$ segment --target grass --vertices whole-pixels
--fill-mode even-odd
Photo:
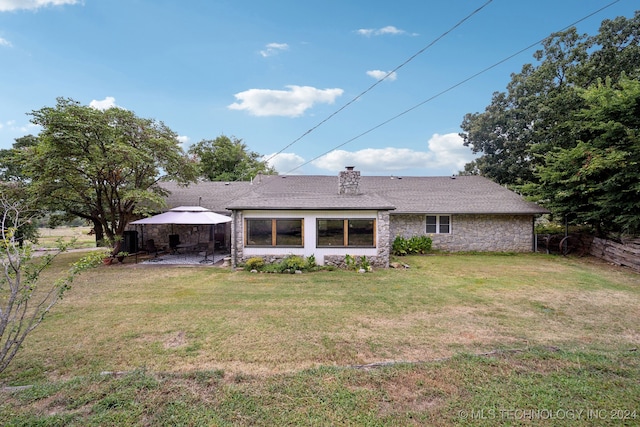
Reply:
[[[126,265],[102,266],[80,277],[61,303],[29,338],[9,369],[0,375],[0,382],[9,385],[35,384],[30,389],[4,394],[0,404],[0,423],[9,425],[509,425],[530,423],[551,425],[637,425],[640,421],[640,362],[637,349],[639,342],[640,275],[589,259],[574,259],[531,254],[521,255],[472,254],[405,257],[409,270],[377,270],[371,274],[337,271],[295,275],[254,274],[213,268]],[[65,253],[48,274],[54,278],[78,255]]]
[[[38,228],[38,242],[36,247],[50,249],[57,248],[58,238],[65,242],[69,242],[73,239],[77,239],[73,247],[78,248],[87,248],[96,246],[95,236],[89,234],[91,227],[68,227],[49,228]]]

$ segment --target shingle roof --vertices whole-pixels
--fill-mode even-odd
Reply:
[[[482,214],[535,214],[548,213],[546,209],[525,200],[519,195],[485,178],[478,176],[434,177],[403,177],[361,176],[359,195],[338,195],[339,178],[335,176],[281,175],[257,177],[253,182],[202,182],[186,187],[179,187],[171,182],[162,185],[172,193],[168,199],[169,207],[199,204],[218,212],[239,209],[290,209],[347,210],[363,209],[390,210],[395,213]]]
[[[170,192],[167,200],[167,204],[169,209],[180,206],[201,206],[206,207],[217,213],[229,213],[227,206],[233,200],[248,192],[251,188],[251,183],[247,182],[229,182],[231,183],[203,181],[198,183],[187,186],[181,186],[174,182],[164,182],[160,183],[161,187]]]
[[[547,210],[536,204],[525,200],[518,194],[481,176],[456,176],[454,177],[362,177],[361,185],[362,191],[374,191],[382,197],[384,197],[396,206],[396,213],[492,214],[537,214],[548,213]]]

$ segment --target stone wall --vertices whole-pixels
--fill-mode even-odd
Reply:
[[[348,267],[345,261],[347,256],[338,255],[332,256],[324,256],[324,265],[332,266],[344,269]],[[389,268],[389,262],[388,258],[382,259],[379,257],[375,256],[373,257],[366,257],[367,262],[373,267],[380,268]],[[351,257],[354,258],[356,263],[361,263],[362,257],[360,256],[355,256]]]
[[[243,215],[241,211],[233,211],[232,216],[231,236],[232,246],[231,262],[234,267],[241,263],[245,261],[243,253],[244,243],[244,222]]]
[[[532,217],[525,215],[451,215],[451,234],[429,234],[433,241],[433,249],[453,252],[462,251],[531,252],[533,246]],[[391,215],[391,222],[390,237],[391,243],[397,235],[407,238],[417,235],[426,235],[426,215]]]
[[[148,224],[143,226],[142,232],[138,229],[139,248],[144,248],[147,242],[152,239],[156,247],[160,249],[169,249],[169,234],[176,234],[180,236],[180,243],[191,243],[208,242],[210,239],[210,226],[206,225],[179,225],[157,224]]]
[[[353,167],[347,167],[347,170],[339,172],[339,189],[338,194],[345,195],[355,195],[359,194],[360,172],[353,170]]]
[[[392,241],[390,233],[390,215],[388,211],[379,211],[377,217],[377,253],[376,260],[370,263],[374,266],[387,268],[389,265],[389,260],[391,249],[391,245]]]

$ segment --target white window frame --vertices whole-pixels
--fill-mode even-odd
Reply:
[[[425,215],[425,230],[427,234],[452,234],[452,215],[448,214],[439,214],[437,215]],[[441,232],[441,217],[448,217],[448,232],[445,233]],[[427,229],[429,225],[428,220],[429,217],[435,217],[436,221],[435,226],[435,232]]]

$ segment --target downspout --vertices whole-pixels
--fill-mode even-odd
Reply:
[[[237,227],[238,215],[238,211],[234,210],[232,214],[233,219],[232,224],[232,237],[231,241],[232,249],[232,265],[234,268],[237,267],[237,260],[238,254],[237,243],[238,225]]]
[[[535,227],[536,217],[534,214],[532,217],[532,234],[533,238],[532,247],[534,253],[537,253],[537,235],[535,231]]]

